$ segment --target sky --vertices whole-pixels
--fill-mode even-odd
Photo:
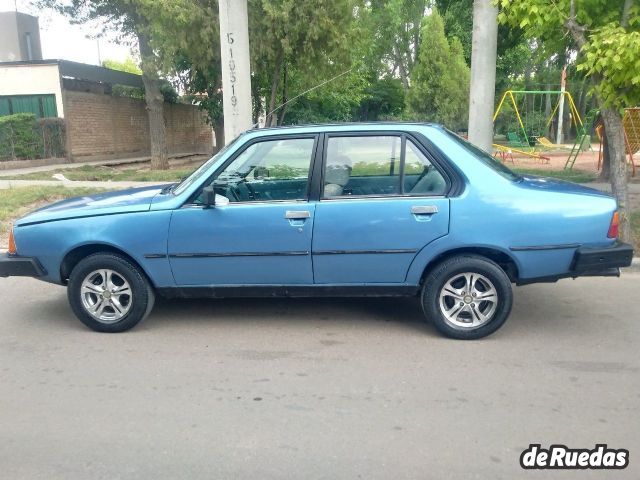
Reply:
[[[126,45],[119,45],[115,40],[115,36],[111,34],[99,39],[92,37],[99,30],[97,25],[71,25],[67,18],[53,12],[34,9],[30,4],[29,0],[0,0],[0,11],[15,11],[16,3],[19,12],[31,14],[39,17],[41,41],[44,59],[62,59],[97,65],[106,59],[122,61],[128,56],[132,56],[130,47]]]

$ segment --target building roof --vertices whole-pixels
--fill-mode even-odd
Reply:
[[[134,74],[115,70],[104,67],[64,60],[56,59],[46,59],[44,60],[18,61],[8,62],[0,62],[0,67],[9,67],[13,66],[20,67],[51,65],[58,65],[61,77],[97,82],[122,85],[134,87],[143,88],[143,84],[141,75]]]

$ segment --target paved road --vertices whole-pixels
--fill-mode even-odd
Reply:
[[[422,321],[416,302],[404,299],[352,300],[275,300],[161,301],[149,319],[132,332],[119,335],[92,334],[71,316],[63,289],[27,279],[0,279],[0,476],[9,479],[317,479],[399,479],[640,478],[640,274],[628,274],[619,279],[587,279],[518,288],[512,317],[501,331],[484,341],[460,342],[443,339]],[[631,465],[626,471],[524,472],[518,466],[519,453],[530,443],[591,447],[600,442],[630,450]]]

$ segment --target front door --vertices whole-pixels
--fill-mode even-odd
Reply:
[[[316,205],[308,203],[309,173],[317,142],[315,135],[255,141],[236,155],[212,180],[216,195],[216,206],[207,209],[203,206],[200,196],[196,196],[192,202],[173,212],[168,239],[168,251],[172,270],[177,286],[263,285],[289,285],[312,284],[311,244]]]
[[[411,140],[403,135],[378,134],[365,136],[328,136],[323,181],[323,195],[316,209],[313,244],[313,265],[316,284],[396,284],[404,282],[411,263],[419,251],[432,241],[447,234],[449,222],[449,200],[444,196],[449,186],[445,176]]]

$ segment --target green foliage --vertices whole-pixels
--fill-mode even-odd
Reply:
[[[21,113],[17,114],[0,117],[0,160],[5,159],[33,159],[37,158],[41,155],[43,148],[42,138],[37,127],[36,116],[30,113]]]
[[[137,63],[129,55],[125,60],[121,62],[116,60],[107,59],[102,62],[102,66],[110,69],[139,75],[143,74],[139,67]]]
[[[584,0],[576,3],[575,18],[571,18],[571,0],[499,0],[500,9],[499,22],[523,29],[529,38],[535,38],[550,44],[557,43],[571,32],[581,54],[578,60],[578,70],[594,80],[595,90],[604,105],[619,108],[637,105],[640,101],[640,33],[640,6],[634,5],[628,13],[628,25],[622,25],[624,13],[622,5],[626,2],[605,0]]]
[[[618,25],[612,23],[604,26],[593,33],[589,38],[589,42],[584,49],[585,55],[577,69],[586,72],[587,76],[597,76],[603,79],[594,88],[604,103],[620,109],[640,104],[640,31],[630,31]]]
[[[452,129],[458,129],[466,125],[467,118],[470,71],[464,59],[462,46],[459,40],[454,36],[450,43],[445,36],[442,17],[434,10],[429,16],[424,19],[421,31],[421,44],[418,59],[411,76],[411,87],[406,98],[409,115],[414,119],[431,121],[441,123]]]
[[[364,95],[354,115],[354,118],[361,121],[373,121],[397,118],[401,116],[404,106],[405,96],[401,81],[399,79],[390,77],[385,77],[381,79],[375,78],[371,80],[365,90]]]

